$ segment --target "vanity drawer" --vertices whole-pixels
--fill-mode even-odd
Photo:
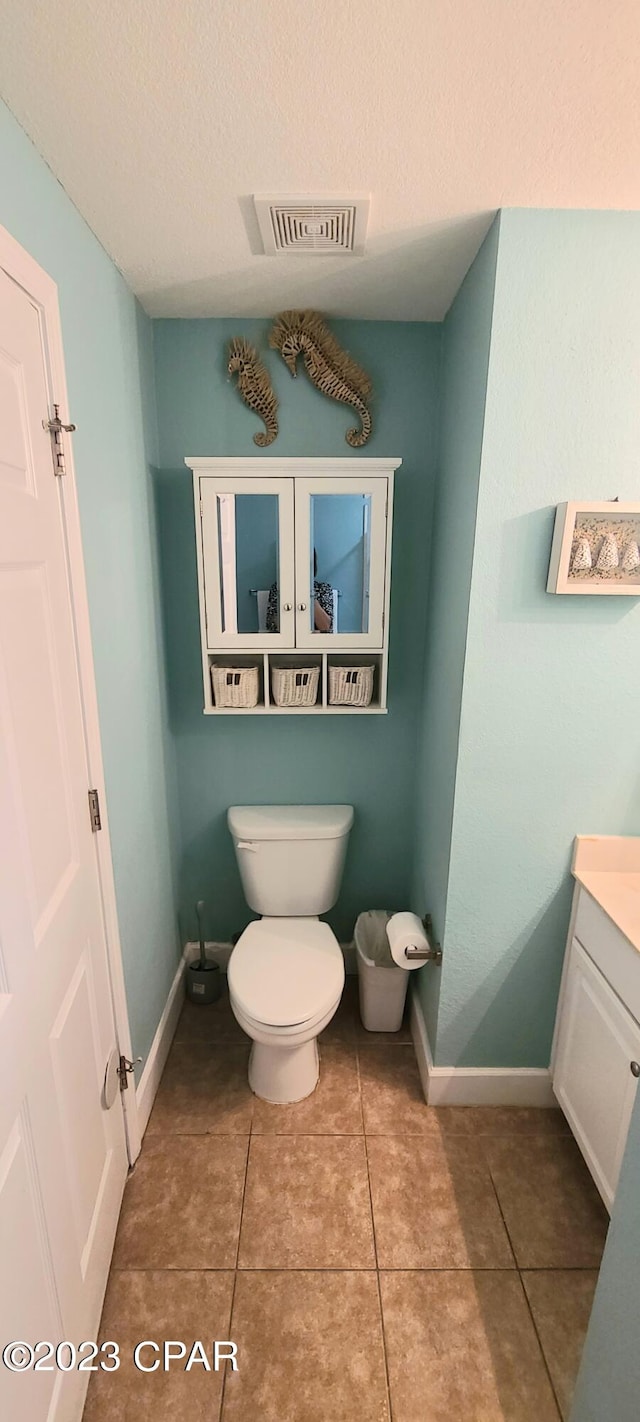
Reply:
[[[574,927],[574,933],[584,949],[637,1022],[640,1022],[640,953],[632,945],[585,889],[580,888]]]

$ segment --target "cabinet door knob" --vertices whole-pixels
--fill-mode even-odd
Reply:
[[[283,610],[284,612],[288,612],[292,610],[292,605],[288,603],[284,603],[286,604],[283,604]]]
[[[632,1060],[630,1064],[630,1068],[632,1075],[636,1078],[640,1078],[640,1063],[634,1060]]]
[[[305,611],[307,605],[304,603],[299,603],[298,606],[298,610],[303,611]]]

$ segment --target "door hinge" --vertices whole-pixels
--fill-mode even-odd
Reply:
[[[102,827],[98,790],[94,788],[88,790],[88,797],[91,827],[93,833],[100,831]]]
[[[122,1054],[119,1059],[118,1074],[121,1092],[128,1090],[128,1075],[135,1072],[135,1066],[142,1061],[142,1057],[138,1057],[133,1061],[129,1060]]]
[[[52,419],[42,421],[43,428],[50,432],[54,462],[54,473],[58,476],[64,475],[66,471],[65,464],[65,456],[63,436],[63,432],[73,432],[77,427],[73,424],[65,424],[60,420],[59,404],[54,404],[54,415]]]

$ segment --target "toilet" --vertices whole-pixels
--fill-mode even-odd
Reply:
[[[330,1022],[340,1002],[345,978],[343,953],[331,929],[317,917],[331,908],[337,900],[354,809],[345,805],[316,806],[233,806],[227,816],[247,904],[263,917],[249,924],[232,950],[228,966],[229,997],[234,1016],[253,1042],[249,1064],[249,1083],[255,1095],[278,1105],[302,1100],[314,1090],[319,1076],[318,1035]]]

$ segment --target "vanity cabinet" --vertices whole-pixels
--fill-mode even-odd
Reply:
[[[640,955],[584,889],[576,885],[572,925],[561,986],[552,1061],[553,1089],[609,1212],[612,1208],[640,1071]]]
[[[193,472],[200,606],[205,714],[285,714],[335,712],[350,714],[386,710],[386,701],[393,489],[393,475],[401,460],[347,459],[193,459],[185,460]],[[258,705],[234,707],[215,705],[210,672],[226,668],[259,670]],[[317,694],[313,705],[275,705],[274,672],[313,668]],[[369,705],[336,705],[332,700],[336,668],[373,668],[373,694]]]

